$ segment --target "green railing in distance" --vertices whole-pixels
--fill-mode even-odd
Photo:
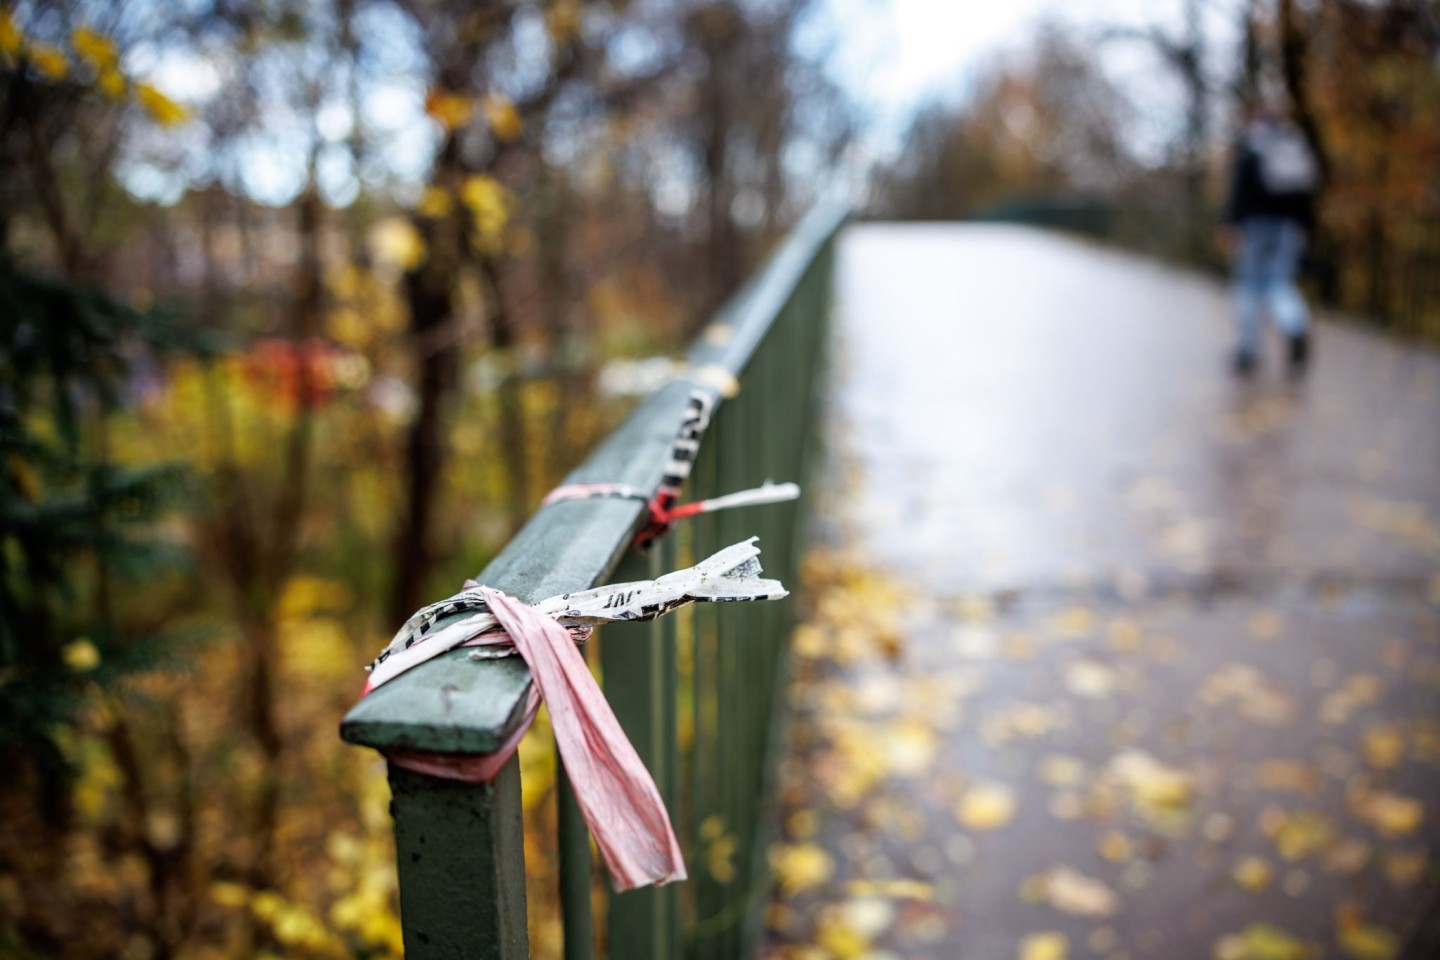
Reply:
[[[607,626],[588,645],[607,697],[666,800],[692,876],[686,883],[610,896],[600,945],[591,913],[593,868],[589,836],[562,772],[558,777],[559,881],[567,960],[607,955],[614,960],[736,959],[754,952],[770,877],[765,856],[776,743],[794,598],[776,603],[697,605],[650,623]],[[704,331],[687,355],[691,373],[650,396],[565,482],[614,482],[655,490],[692,390],[706,390],[717,398],[711,421],[685,492],[687,500],[709,497],[774,481],[804,480],[809,462],[830,299],[834,241],[845,211],[827,208],[812,212]],[[525,873],[518,760],[512,759],[491,783],[471,784],[428,777],[393,767],[390,772],[405,950],[411,960],[527,957]],[[652,578],[757,534],[767,575],[795,586],[805,498],[800,502],[739,509],[687,520],[644,555],[629,548],[646,512],[637,501],[600,499],[557,503],[538,511],[476,579],[529,602],[607,582]],[[352,708],[340,727],[345,740],[378,749],[463,754],[492,753],[520,724],[530,678],[520,658],[475,661],[453,650],[383,685]],[[732,399],[717,396],[730,377],[741,387]]]

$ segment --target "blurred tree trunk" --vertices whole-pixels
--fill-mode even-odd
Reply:
[[[739,240],[731,210],[734,193],[729,170],[728,145],[731,121],[727,89],[727,69],[737,15],[729,6],[715,5],[703,9],[698,17],[699,43],[708,65],[701,89],[703,120],[703,149],[706,184],[708,293],[700,321],[707,319],[739,285],[741,272]]]
[[[548,457],[543,480],[546,486],[556,484],[575,461],[575,451],[570,450],[572,410],[580,398],[582,384],[574,355],[574,339],[569,328],[568,317],[572,288],[566,266],[568,219],[571,215],[567,183],[562,175],[541,157],[539,161],[539,183],[535,205],[538,250],[539,292],[542,299],[542,313],[557,390],[556,402],[550,420]]]
[[[1186,29],[1184,41],[1174,46],[1172,58],[1181,75],[1186,92],[1185,173],[1185,191],[1188,219],[1191,225],[1187,235],[1188,256],[1195,262],[1203,261],[1209,251],[1211,224],[1206,197],[1209,95],[1204,73],[1204,35],[1200,20],[1201,10],[1200,0],[1187,0],[1185,8]]]
[[[157,702],[154,713],[159,729],[142,744],[128,704],[118,697],[111,697],[109,703],[113,716],[103,733],[111,755],[122,775],[121,794],[123,843],[139,851],[148,871],[150,902],[145,923],[154,935],[152,958],[164,960],[177,954],[191,931],[197,902],[197,882],[194,858],[196,811],[191,759],[181,736],[177,705],[172,702]],[[156,803],[152,794],[161,792],[150,785],[158,779],[156,750],[168,755],[175,774],[174,797]]]
[[[277,606],[285,584],[297,562],[312,473],[315,392],[311,350],[323,307],[322,268],[319,247],[324,208],[314,184],[312,155],[310,184],[297,202],[297,237],[299,249],[295,290],[286,331],[296,360],[296,411],[282,446],[281,478],[271,516],[264,562],[257,570],[259,581],[253,585],[246,617],[241,618],[247,642],[248,714],[252,736],[261,752],[263,767],[255,805],[255,852],[250,872],[257,888],[273,887],[278,881],[274,842],[278,817],[283,741],[276,714],[276,673],[279,663]]]
[[[523,372],[518,368],[516,348],[518,344],[514,320],[507,301],[503,274],[495,258],[487,254],[479,257],[480,270],[489,292],[488,301],[492,346],[506,358],[505,368],[497,387],[497,400],[500,424],[500,450],[506,468],[507,488],[507,511],[511,535],[518,530],[528,516],[529,494],[528,444],[523,401]]]
[[[1310,18],[1299,10],[1295,0],[1278,0],[1278,23],[1280,38],[1281,67],[1287,94],[1291,102],[1295,122],[1304,134],[1320,168],[1322,191],[1331,171],[1331,158],[1321,125],[1317,106],[1311,94],[1308,79],[1310,70],[1312,22]]]
[[[1332,155],[1322,129],[1318,108],[1310,88],[1312,19],[1298,8],[1295,0],[1279,0],[1277,13],[1281,71],[1294,120],[1309,144],[1320,174],[1315,200],[1317,210],[1322,210],[1333,167]],[[1318,216],[1308,246],[1309,271],[1317,277],[1320,297],[1327,302],[1336,302],[1341,297],[1339,259],[1353,255],[1329,235],[1324,217]]]
[[[1259,103],[1261,88],[1262,50],[1257,10],[1257,0],[1247,0],[1241,15],[1241,42],[1237,76],[1234,86],[1234,97],[1244,109]]]
[[[426,224],[427,255],[423,263],[405,274],[403,285],[409,316],[409,337],[416,363],[417,410],[406,435],[405,455],[404,499],[392,547],[394,578],[389,610],[392,623],[401,623],[423,603],[423,592],[432,561],[429,536],[444,463],[443,415],[458,367],[458,338],[455,331],[452,283],[455,265],[453,249],[455,238],[440,236],[453,223]],[[436,180],[440,182],[458,182],[458,162],[452,142],[440,159]]]

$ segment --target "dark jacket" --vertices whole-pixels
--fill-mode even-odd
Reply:
[[[1261,173],[1261,158],[1247,135],[1236,147],[1236,157],[1229,199],[1224,218],[1226,223],[1237,224],[1254,217],[1276,217],[1298,221],[1309,231],[1313,226],[1315,213],[1314,190],[1308,190],[1277,193],[1267,188]]]

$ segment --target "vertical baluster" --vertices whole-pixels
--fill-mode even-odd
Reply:
[[[592,960],[594,953],[594,937],[591,894],[592,866],[589,832],[578,807],[573,789],[556,751],[557,818],[559,857],[559,882],[564,942],[564,960]]]
[[[676,645],[678,640],[677,620],[674,616],[661,618],[652,625],[654,635],[651,653],[654,658],[654,671],[659,683],[655,723],[656,750],[660,763],[655,773],[657,783],[676,828],[680,829],[678,794],[679,781],[677,731],[677,710],[678,678]],[[658,957],[664,960],[677,960],[680,946],[679,886],[668,885],[657,891],[662,919]],[[651,552],[651,577],[658,577],[678,567],[678,539],[673,534],[664,538]]]
[[[768,839],[768,819],[772,808],[767,789],[771,780],[768,769],[768,750],[773,712],[773,659],[782,626],[784,601],[755,611],[751,649],[753,686],[750,696],[751,722],[748,729],[751,774],[748,846],[752,895],[741,918],[738,934],[747,951],[758,943],[769,866],[764,861]],[[793,315],[793,303],[783,308],[773,324],[764,349],[752,365],[754,388],[764,396],[765,404],[757,404],[752,417],[751,457],[754,470],[789,479],[783,425],[792,412],[786,409],[783,382],[797,375],[800,359],[787,354],[783,328]],[[785,527],[790,505],[776,505],[759,518],[768,549],[774,550],[772,572],[788,581]]]
[[[720,726],[725,831],[735,840],[735,880],[725,888],[723,920],[717,944],[720,956],[727,960],[740,956],[742,945],[738,936],[738,914],[750,880],[748,813],[750,802],[748,735],[749,714],[747,693],[754,678],[749,674],[749,655],[754,623],[752,605],[733,605],[719,611],[724,630],[719,642],[722,662],[720,699],[724,710]],[[749,483],[752,463],[747,452],[755,396],[747,374],[743,392],[727,405],[718,444],[720,485],[727,490],[740,489]],[[725,542],[740,540],[755,532],[752,511],[731,511],[717,517]]]
[[[687,955],[694,960],[710,960],[716,956],[712,922],[720,909],[721,881],[713,875],[705,855],[716,838],[709,833],[720,811],[719,749],[723,731],[717,719],[719,682],[718,625],[719,610],[713,605],[701,605],[694,611],[694,731],[692,773],[694,823],[697,831],[691,886],[694,918]],[[728,415],[723,407],[716,414],[717,421],[692,473],[693,497],[704,497],[724,493],[717,480],[719,458],[715,441],[721,429],[719,422]],[[692,522],[696,556],[705,556],[722,546],[715,515],[701,515]]]
[[[664,620],[647,623],[606,625],[599,638],[604,688],[614,712],[655,781],[668,808],[673,812],[673,712],[666,709],[673,706],[673,656],[667,673]],[[674,887],[645,888],[610,896],[608,922],[609,958],[620,960],[672,960]],[[651,579],[660,574],[663,547],[645,556],[632,551],[617,570],[616,581]]]
[[[472,784],[426,776],[391,766],[390,774],[405,952],[409,960],[523,960],[529,956],[526,923],[524,858],[518,757],[513,757],[491,783]]]

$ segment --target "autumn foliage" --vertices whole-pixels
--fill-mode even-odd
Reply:
[[[0,613],[0,812],[0,951],[3,955],[385,957],[402,950],[384,763],[339,741],[336,724],[362,688],[362,669],[405,615],[476,573],[549,489],[630,406],[633,389],[599,390],[596,373],[615,356],[671,352],[686,340],[816,192],[780,166],[785,146],[802,139],[831,149],[845,137],[842,96],[789,43],[803,1],[756,8],[564,0],[486,4],[373,0],[183,7],[59,1],[0,5],[0,473]],[[553,850],[553,759],[548,742],[523,750],[536,955],[558,950],[555,892],[544,880]],[[619,36],[661,38],[642,56],[623,56]]]

